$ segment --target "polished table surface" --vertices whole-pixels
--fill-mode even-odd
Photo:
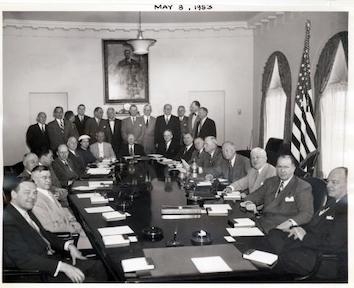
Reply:
[[[252,217],[252,215],[239,210],[239,202],[227,201],[216,199],[207,203],[227,203],[233,208],[227,216],[209,216],[203,213],[200,218],[188,219],[162,219],[161,212],[161,205],[188,205],[185,191],[178,184],[176,173],[169,172],[166,166],[157,163],[153,160],[144,160],[131,165],[127,165],[123,167],[115,166],[115,183],[112,187],[95,190],[103,195],[115,199],[107,204],[92,205],[89,198],[78,198],[75,194],[84,192],[73,190],[69,198],[71,207],[82,224],[98,255],[103,261],[113,278],[118,281],[147,282],[163,281],[165,282],[186,281],[229,281],[233,282],[254,281],[261,282],[266,279],[276,279],[270,269],[252,267],[249,271],[236,271],[225,273],[219,273],[188,275],[184,277],[154,277],[148,273],[137,273],[132,275],[124,274],[120,265],[121,260],[136,257],[144,257],[143,249],[166,247],[166,242],[173,239],[174,232],[178,231],[177,240],[185,246],[192,246],[191,239],[193,231],[203,230],[210,233],[212,240],[212,245],[219,244],[228,244],[224,237],[229,235],[225,228],[229,227],[228,220],[238,217]],[[98,228],[127,225],[134,231],[139,241],[125,247],[105,248]],[[83,208],[108,205],[116,210],[128,212],[132,215],[123,220],[110,222],[106,222],[100,213],[87,214]],[[266,250],[267,244],[264,237],[238,237],[235,242],[229,245],[234,245],[241,252],[251,249]],[[155,242],[143,240],[142,229],[151,226],[160,227],[163,231],[163,239]],[[88,181],[101,180],[113,180],[112,175],[100,178],[77,181],[72,187],[87,185]]]

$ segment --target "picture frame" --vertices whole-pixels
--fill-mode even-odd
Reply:
[[[102,41],[103,55],[103,61],[105,92],[105,103],[149,103],[148,61],[148,54],[142,55],[135,55],[131,46],[125,40],[103,39]]]

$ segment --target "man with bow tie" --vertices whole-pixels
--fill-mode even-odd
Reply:
[[[188,119],[188,127],[189,131],[193,137],[196,135],[196,131],[198,122],[199,120],[198,116],[199,110],[201,106],[199,101],[193,101],[190,106],[190,113]]]
[[[348,269],[347,262],[347,201],[347,178],[348,170],[344,167],[337,167],[330,172],[327,181],[327,186],[328,196],[326,204],[315,214],[310,223],[303,226],[294,227],[285,232],[281,231],[277,229],[271,230],[268,236],[268,240],[273,248],[275,253],[279,255],[277,266],[277,270],[294,274],[305,275],[312,271],[315,265],[317,256],[320,253],[338,254],[338,263],[322,263],[324,264],[318,276],[327,277],[331,275],[336,276],[335,274],[338,270],[345,278]],[[336,268],[334,264],[340,265]]]
[[[43,112],[39,112],[36,119],[37,123],[30,126],[29,127],[26,134],[26,142],[32,153],[36,153],[36,154],[43,149],[49,149],[49,140],[46,121],[47,117],[45,113]]]

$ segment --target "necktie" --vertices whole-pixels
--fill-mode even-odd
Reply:
[[[79,116],[80,122],[84,121],[83,120],[83,116]]]
[[[279,194],[284,188],[284,181],[281,180],[279,186],[279,187],[276,192],[275,195],[275,197],[276,199]]]
[[[132,122],[134,126],[136,119],[135,118],[137,117],[132,117]]]
[[[60,120],[60,127],[63,131],[64,129],[64,125],[63,120]]]
[[[165,118],[166,125],[168,125],[169,120],[167,116]]]
[[[148,126],[149,118],[146,118],[146,123],[145,124],[147,128]]]
[[[67,166],[70,171],[73,171],[68,162],[66,161],[64,161],[65,166]]]
[[[134,154],[134,150],[132,145],[128,146],[130,147],[129,150],[130,157],[131,156],[135,155]]]
[[[40,125],[42,133],[45,133],[45,129],[43,124]]]
[[[232,183],[233,181],[232,172],[233,168],[232,163],[233,162],[229,161],[229,165],[228,178],[229,183]]]
[[[184,154],[188,151],[187,147],[185,147],[183,154]]]

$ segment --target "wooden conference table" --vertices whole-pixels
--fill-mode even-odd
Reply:
[[[229,235],[226,230],[228,226],[228,220],[239,217],[250,217],[254,216],[239,210],[239,202],[227,201],[220,199],[209,200],[208,203],[228,203],[233,208],[227,216],[210,216],[203,213],[200,218],[184,219],[162,219],[161,210],[161,205],[183,205],[192,204],[187,201],[186,192],[179,185],[177,174],[168,170],[167,166],[158,163],[154,160],[145,158],[133,164],[118,165],[116,164],[113,175],[99,177],[95,176],[85,181],[81,180],[74,183],[73,188],[84,185],[88,185],[88,181],[103,181],[115,179],[114,185],[88,192],[98,192],[103,195],[115,199],[107,204],[92,205],[89,198],[78,198],[75,194],[84,192],[72,190],[69,199],[71,207],[81,223],[94,248],[114,280],[126,282],[189,282],[194,281],[203,282],[269,282],[280,281],[279,276],[273,273],[271,269],[264,267],[257,267],[249,261],[242,258],[242,253],[250,249],[267,250],[267,241],[263,236],[243,237],[237,237],[236,242],[228,243],[223,237]],[[112,248],[105,248],[98,228],[127,225],[135,232],[139,242],[132,242],[129,246]],[[227,272],[201,274],[194,266],[190,259],[194,257],[203,257],[206,256],[221,256],[233,271]],[[121,266],[121,260],[136,257],[148,257],[152,259],[156,269],[142,272],[130,273],[124,273]],[[108,222],[102,217],[101,213],[87,213],[84,208],[108,205],[115,210],[132,214],[124,220]],[[191,242],[192,232],[202,230],[209,232],[213,245],[199,246],[193,246]],[[155,242],[145,240],[142,230],[151,226],[160,227],[163,231],[163,239]],[[183,247],[166,247],[166,243],[173,239],[175,230],[177,233],[176,240],[183,244]],[[208,194],[209,188],[204,188]],[[203,190],[195,193],[204,193]]]

